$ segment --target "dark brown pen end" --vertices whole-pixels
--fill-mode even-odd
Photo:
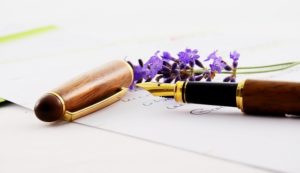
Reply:
[[[276,115],[283,116],[287,114],[294,115],[300,115],[300,83],[283,81],[278,81],[246,80],[242,87],[241,87],[239,92],[241,97],[240,102],[240,107],[246,114],[271,115]]]
[[[64,106],[60,99],[56,96],[52,94],[45,94],[36,104],[34,110],[36,116],[41,120],[47,122],[51,122],[55,121],[59,119],[63,116],[64,112]]]

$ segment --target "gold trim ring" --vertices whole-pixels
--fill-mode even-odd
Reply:
[[[175,93],[174,97],[177,102],[184,102],[183,97],[183,93],[184,83],[186,83],[182,81],[178,81],[177,83],[176,81]]]
[[[129,63],[124,60],[121,61],[126,64],[126,65],[129,69],[131,76],[131,81],[130,83],[131,85],[134,80],[134,75],[133,66],[132,68],[130,64],[129,66]]]
[[[236,103],[238,108],[242,111],[243,111],[243,90],[245,83],[245,81],[243,81],[239,83],[238,84],[236,92]]]
[[[62,114],[64,117],[66,110],[66,108],[65,103],[63,99],[60,95],[55,92],[51,91],[53,92],[49,92],[46,94],[50,94],[56,96],[60,101],[63,107],[63,111]]]

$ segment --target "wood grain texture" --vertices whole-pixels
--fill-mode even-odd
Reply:
[[[248,114],[258,114],[277,115],[292,114],[296,115],[300,115],[300,83],[287,82],[271,81],[250,80],[246,80],[244,87],[242,91],[243,99],[243,111]]]
[[[66,110],[71,111],[76,111],[80,109],[84,108],[101,100],[113,94],[121,88],[124,87],[129,87],[132,81],[133,77],[133,73],[131,67],[125,61],[117,60],[104,65],[98,68],[84,74],[76,78],[56,89],[53,91],[61,96],[65,103]]]

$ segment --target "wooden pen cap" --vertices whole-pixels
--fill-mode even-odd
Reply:
[[[70,121],[96,111],[118,100],[126,93],[127,89],[131,84],[133,80],[133,71],[131,66],[127,62],[120,60],[115,60],[98,68],[88,72],[72,80],[52,91],[46,94],[41,98],[37,102],[34,109],[36,116],[43,121],[50,122],[62,119]]]
[[[247,81],[239,83],[237,91],[237,104],[239,108],[243,110],[244,113],[249,114],[278,115],[283,116],[286,114],[296,115],[300,115],[300,83],[293,82],[277,81],[250,80],[245,80]]]

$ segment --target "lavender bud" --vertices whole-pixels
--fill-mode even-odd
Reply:
[[[195,79],[192,75],[189,79],[189,81],[195,81]]]
[[[163,60],[163,65],[169,68],[171,68],[171,66],[168,62],[164,61]]]
[[[173,70],[172,73],[177,76],[179,73],[179,71],[177,70]]]
[[[192,68],[189,66],[185,66],[185,68],[183,69],[188,70]]]
[[[142,83],[143,79],[140,79],[136,82],[138,83]]]
[[[227,65],[223,68],[227,71],[231,71],[233,69],[228,65]]]
[[[171,70],[172,68],[172,71],[176,69],[177,67],[177,63],[173,63],[172,66]]]
[[[207,76],[210,75],[210,72],[207,70],[203,72],[203,75]]]
[[[165,66],[163,66],[161,71],[170,72],[170,68],[169,68]]]
[[[171,78],[166,78],[164,81],[164,83],[171,83],[173,80],[173,78],[169,77]]]
[[[180,64],[180,69],[183,69],[187,66],[185,64]]]
[[[161,71],[160,75],[161,74],[163,75],[170,74],[170,72],[168,71]]]
[[[205,80],[209,82],[212,80],[211,77],[209,77]]]
[[[195,64],[200,67],[203,68],[204,68],[203,64],[198,60],[195,60]]]
[[[186,75],[182,75],[180,76],[181,80],[187,80],[188,77],[190,77]]]
[[[199,75],[195,77],[196,82],[197,81],[201,81],[203,77],[202,75]]]
[[[159,81],[162,77],[163,79],[163,75],[160,75],[156,77],[155,80],[156,82],[160,82]]]
[[[191,67],[194,67],[194,62],[192,61],[190,61],[189,64]]]
[[[237,68],[238,64],[238,62],[236,61],[233,62],[233,67],[236,68]]]
[[[143,59],[138,59],[138,62],[141,67],[145,66],[144,65],[143,61],[141,60]]]
[[[172,75],[169,73],[165,73],[164,75],[163,73],[163,78],[168,78]]]
[[[229,82],[230,81],[232,77],[231,76],[227,76],[229,77],[224,78],[223,82]]]
[[[178,76],[175,78],[175,82],[180,81],[181,80],[180,76]]]

